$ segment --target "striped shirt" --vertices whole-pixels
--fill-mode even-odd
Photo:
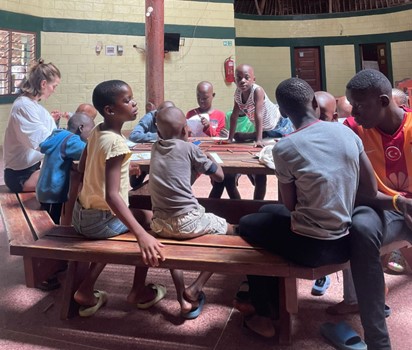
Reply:
[[[281,116],[278,105],[271,102],[265,93],[263,105],[263,122],[262,120],[263,127],[263,131],[269,131],[275,129],[276,126]],[[243,104],[242,97],[242,92],[238,87],[236,90],[234,95],[234,99],[238,106],[241,111],[246,114],[246,115],[253,124],[255,124],[255,108],[254,93],[257,87],[261,87],[257,84],[253,84],[250,94],[246,102]]]
[[[393,135],[389,135],[376,128],[366,129],[356,123],[353,117],[347,118],[344,123],[352,129],[361,139],[364,145],[365,152],[370,160],[372,164],[378,184],[379,191],[388,195],[400,194],[405,197],[412,198],[412,116],[412,112],[406,112],[401,125]]]

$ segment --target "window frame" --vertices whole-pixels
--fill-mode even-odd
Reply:
[[[6,72],[10,77],[13,65],[12,62],[12,55],[13,51],[12,46],[12,38],[13,34],[26,34],[33,35],[33,49],[29,52],[33,53],[26,64],[22,65],[27,69],[39,58],[40,38],[40,33],[37,31],[26,30],[22,30],[15,28],[6,28],[0,27],[0,31],[8,32],[9,38],[8,47],[6,52],[7,56],[7,65]],[[11,93],[12,86],[10,86],[7,94],[0,95],[0,105],[3,104],[13,103],[14,101],[19,95],[18,93]],[[9,86],[11,82],[9,81]]]

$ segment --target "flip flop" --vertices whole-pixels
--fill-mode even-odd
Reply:
[[[248,281],[242,281],[236,294],[236,299],[241,302],[248,301],[250,300],[249,289],[249,285]]]
[[[94,296],[98,299],[97,303],[93,306],[88,307],[84,306],[80,306],[79,311],[79,316],[84,317],[88,317],[92,316],[103,306],[107,303],[107,293],[103,291],[95,290],[94,292]]]
[[[312,295],[316,296],[320,296],[324,295],[327,289],[329,288],[330,284],[330,278],[329,276],[325,276],[321,278],[316,280],[313,285],[311,292]]]
[[[326,323],[322,324],[320,328],[321,334],[333,344],[337,349],[344,350],[367,350],[367,346],[361,338],[346,322],[343,321],[336,324],[330,323]]]
[[[202,311],[205,303],[206,297],[203,291],[199,294],[198,301],[198,306],[193,308],[192,309],[192,310],[186,313],[181,313],[181,316],[186,319],[194,319],[198,317]]]
[[[156,295],[154,299],[145,303],[137,303],[137,308],[143,310],[147,309],[151,307],[164,298],[167,292],[167,288],[163,285],[157,284],[148,284],[148,288],[149,287],[156,291]]]
[[[391,309],[388,305],[385,304],[385,308],[384,310],[386,319],[387,318],[391,315],[392,310]]]

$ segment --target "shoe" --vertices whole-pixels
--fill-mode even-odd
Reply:
[[[137,303],[137,308],[143,310],[149,309],[151,307],[164,298],[167,292],[167,288],[163,285],[157,284],[148,284],[148,288],[149,287],[156,291],[156,295],[155,298],[147,302],[143,303]]]
[[[235,298],[233,301],[233,307],[239,311],[243,316],[250,316],[254,314],[255,314],[256,311],[254,306],[248,301],[241,301]]]
[[[367,350],[367,347],[365,343],[357,333],[346,323],[346,322],[342,321],[336,324],[330,323],[325,323],[321,325],[320,330],[322,335],[334,345],[337,349],[346,350]]]
[[[94,296],[98,299],[97,303],[93,306],[87,307],[82,305],[79,309],[79,316],[84,317],[88,317],[92,316],[103,306],[107,303],[107,293],[103,291],[95,290],[94,292]]]
[[[327,289],[329,288],[330,284],[330,278],[329,276],[325,276],[315,281],[311,291],[311,294],[315,296],[320,296],[324,295]]]
[[[359,312],[359,309],[358,304],[347,304],[343,301],[340,302],[340,303],[330,306],[326,308],[326,312],[330,315],[339,315],[354,314]]]
[[[398,273],[402,273],[404,272],[406,268],[406,264],[404,259],[402,255],[399,250],[394,250],[391,254],[389,258],[387,266],[390,270]]]
[[[35,287],[37,288],[44,291],[49,291],[57,289],[61,286],[60,282],[59,282],[57,277],[54,275],[48,279],[43,281],[38,285]]]
[[[186,313],[181,313],[181,316],[186,319],[194,319],[198,317],[202,311],[206,300],[206,296],[205,296],[204,292],[199,293],[198,304],[196,307],[192,308],[192,310]]]
[[[255,314],[254,316],[248,317],[243,320],[243,326],[247,329],[263,337],[267,338],[271,338],[275,336],[276,332],[272,322],[269,317],[263,317]]]

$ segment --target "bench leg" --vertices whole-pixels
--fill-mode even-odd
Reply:
[[[289,345],[292,343],[291,334],[292,326],[291,319],[291,315],[288,309],[288,305],[291,301],[289,300],[291,296],[293,301],[293,295],[287,294],[294,291],[289,288],[293,287],[293,280],[295,284],[295,293],[296,291],[296,279],[292,278],[279,278],[280,280],[279,289],[280,287],[279,294],[279,345]],[[296,298],[297,301],[297,295]]]
[[[46,280],[60,270],[62,270],[66,267],[67,261],[61,260],[48,259],[27,257],[23,257],[25,278],[26,286],[30,288],[34,288],[39,285],[42,281]]]
[[[64,284],[62,300],[62,304],[60,314],[60,319],[65,320],[69,318],[73,317],[78,314],[79,305],[74,301],[73,296],[75,292],[78,288],[81,282],[84,278],[89,267],[90,263],[70,261],[68,267]]]

